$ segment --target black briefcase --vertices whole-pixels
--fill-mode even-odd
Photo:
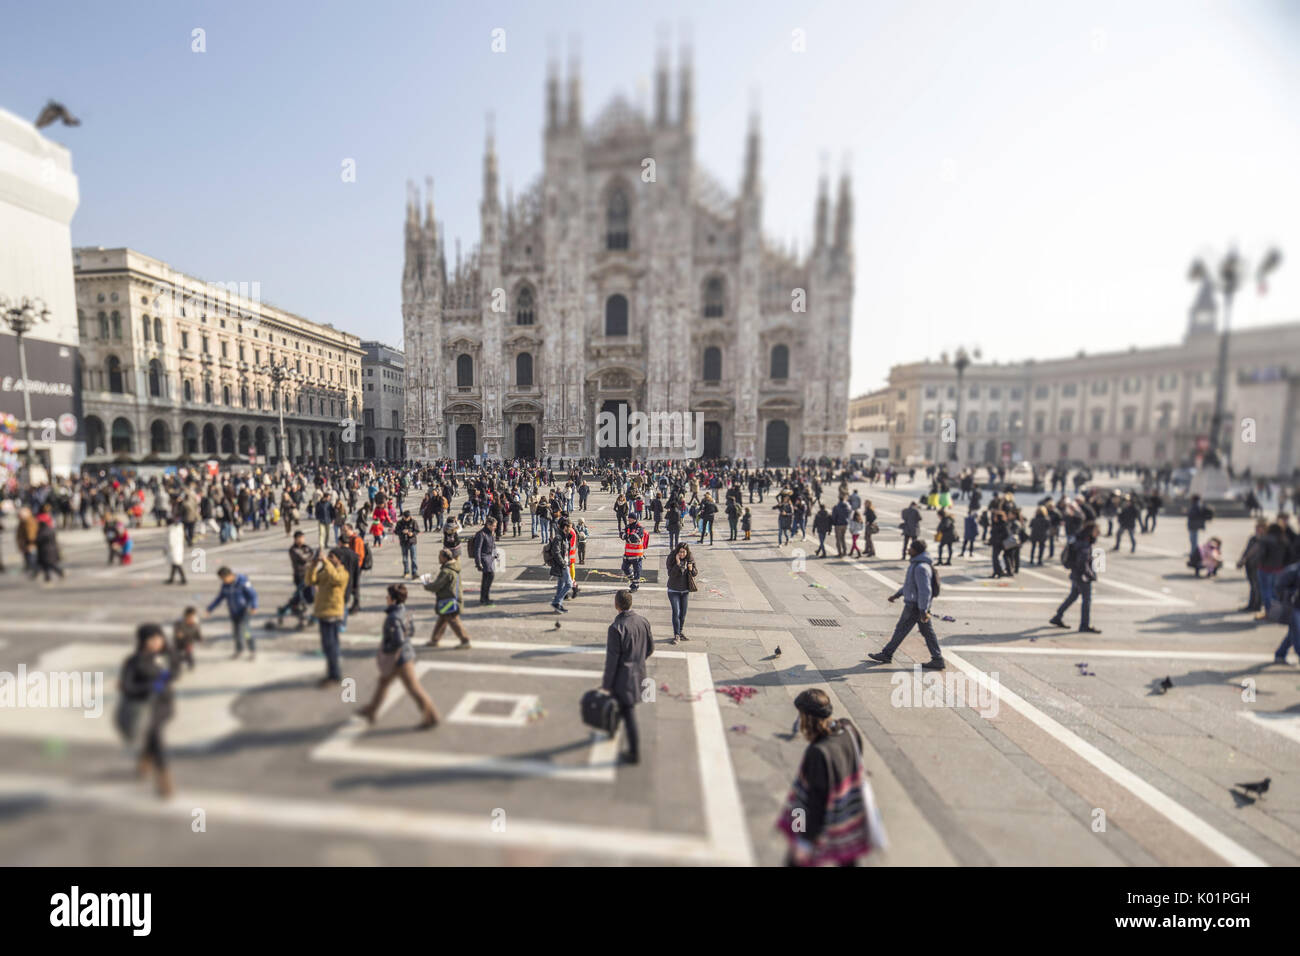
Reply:
[[[581,699],[581,718],[586,725],[612,736],[616,733],[620,719],[618,706],[613,697],[598,690],[593,689],[586,692]]]

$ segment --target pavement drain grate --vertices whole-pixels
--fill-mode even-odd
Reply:
[[[841,626],[840,622],[836,619],[826,618],[808,618],[809,622],[812,626],[819,627],[827,627],[836,628]]]

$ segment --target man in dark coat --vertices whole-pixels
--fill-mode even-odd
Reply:
[[[639,763],[639,735],[633,708],[641,697],[643,684],[646,680],[645,660],[653,654],[653,642],[650,624],[644,617],[632,611],[632,593],[623,588],[615,594],[615,606],[618,613],[608,630],[605,665],[601,689],[613,696],[619,708],[621,720],[626,729],[627,750],[620,754],[620,762],[630,764]]]
[[[922,520],[922,515],[914,503],[910,503],[901,513],[901,526],[903,533],[903,549],[902,560],[908,560],[910,545],[918,539]]]

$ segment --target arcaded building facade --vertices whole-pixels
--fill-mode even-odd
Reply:
[[[543,174],[521,196],[502,196],[491,135],[483,159],[479,244],[465,257],[450,256],[436,220],[431,186],[422,203],[413,189],[407,200],[403,283],[407,453],[415,459],[607,456],[663,457],[670,446],[597,445],[600,413],[683,414],[702,426],[703,455],[779,464],[803,457],[839,456],[845,450],[853,286],[851,189],[847,175],[840,180],[834,204],[824,178],[813,208],[814,240],[800,256],[763,238],[759,132],[751,122],[739,192],[731,197],[696,165],[691,67],[683,60],[673,83],[663,61],[656,73],[652,117],[617,97],[590,123],[583,120],[580,78],[572,65],[565,83],[553,67],[546,81]]]

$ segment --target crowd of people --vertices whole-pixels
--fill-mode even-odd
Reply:
[[[929,652],[928,671],[945,667],[930,611],[942,588],[937,567],[952,566],[954,547],[962,559],[987,552],[992,579],[1019,575],[1026,544],[1028,567],[1057,559],[1069,573],[1070,591],[1049,622],[1059,628],[1076,600],[1080,603],[1079,632],[1096,634],[1090,611],[1099,549],[1136,551],[1140,535],[1153,533],[1167,499],[1170,475],[1164,470],[1139,471],[1128,490],[1100,486],[1087,470],[1035,472],[1028,492],[1007,482],[1005,470],[991,466],[982,482],[975,469],[859,467],[840,461],[802,462],[790,468],[752,468],[728,461],[582,461],[322,465],[298,471],[198,468],[145,477],[113,472],[60,479],[8,503],[25,572],[48,586],[64,575],[57,532],[71,528],[102,528],[109,564],[131,564],[138,531],[151,523],[165,529],[166,583],[186,583],[186,554],[198,542],[219,547],[253,533],[284,533],[291,595],[267,615],[264,629],[316,626],[325,662],[323,689],[341,684],[341,636],[361,608],[362,579],[370,573],[386,578],[376,690],[358,715],[373,723],[394,680],[398,680],[421,712],[420,728],[437,727],[440,712],[416,678],[416,616],[410,605],[415,584],[431,596],[432,628],[425,646],[437,647],[450,630],[461,648],[470,647],[461,561],[471,562],[479,576],[478,607],[493,607],[492,588],[502,560],[501,541],[528,538],[555,583],[546,600],[559,617],[583,591],[590,533],[585,517],[596,487],[614,516],[621,558],[618,570],[598,569],[606,580],[619,579],[602,689],[615,697],[627,740],[620,761],[640,760],[635,710],[646,659],[655,646],[648,621],[632,609],[651,554],[664,553],[662,572],[671,619],[671,645],[689,640],[686,622],[705,547],[715,547],[719,517],[727,522],[725,543],[749,542],[757,529],[776,531],[776,547],[794,552],[815,536],[814,557],[892,561],[878,552],[881,518],[871,488],[896,489],[900,475],[928,490],[904,506],[898,520],[905,581],[888,600],[904,602],[891,639],[868,660],[887,664],[907,634],[918,628]],[[172,686],[194,662],[194,647],[203,640],[199,616],[221,613],[228,619],[233,657],[255,660],[259,595],[250,577],[230,562],[217,568],[217,590],[206,608],[186,607],[168,635],[157,623],[140,626],[135,652],[122,665],[119,728],[138,742],[140,773],[154,773],[160,794],[172,791],[162,730],[174,710]],[[837,833],[837,819],[868,820],[861,832],[878,831],[867,792],[844,803],[842,786],[860,776],[860,736],[849,722],[832,720],[829,702],[809,691],[796,703],[809,749],[790,800],[817,811],[818,828],[791,838],[791,863],[852,862],[883,841],[883,832],[842,845],[817,841],[822,824]],[[1290,625],[1276,658],[1300,647],[1300,613],[1296,612],[1300,542],[1285,511],[1271,520],[1262,517],[1236,564],[1250,585],[1243,611]],[[1193,494],[1187,504],[1188,561],[1196,576],[1216,576],[1224,564],[1221,539],[1204,535],[1214,512]],[[420,572],[420,536],[434,540],[436,569]],[[401,557],[380,569],[375,555],[395,546]],[[932,513],[933,556],[922,529]],[[650,547],[664,534],[663,551]]]

